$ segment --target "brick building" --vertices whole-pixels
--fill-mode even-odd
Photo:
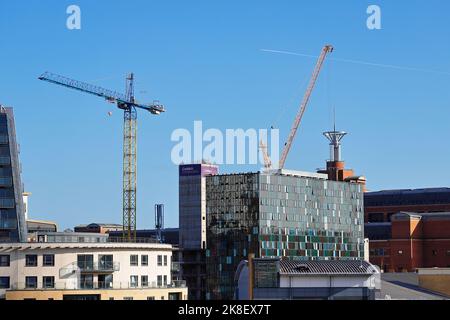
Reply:
[[[409,272],[414,271],[419,268],[430,268],[437,267],[441,268],[450,267],[450,212],[420,213],[400,212],[390,216],[391,222],[387,222],[365,223],[365,234],[370,240],[370,262],[378,266],[386,272]]]

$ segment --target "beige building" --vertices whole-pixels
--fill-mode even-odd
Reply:
[[[450,268],[420,268],[417,270],[418,276],[419,286],[425,289],[436,292],[446,295],[450,297]]]
[[[0,243],[0,299],[15,300],[31,299],[44,300],[67,300],[71,299],[84,300],[163,300],[187,299],[187,290],[184,281],[172,281],[171,275],[172,255],[172,246],[167,244],[149,243],[44,243]]]

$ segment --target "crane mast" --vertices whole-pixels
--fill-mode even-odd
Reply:
[[[146,105],[138,103],[135,99],[134,94],[134,76],[132,72],[126,79],[126,93],[123,94],[62,76],[46,72],[38,79],[101,97],[105,98],[109,102],[116,103],[118,108],[124,110],[123,147],[123,238],[129,241],[136,241],[136,204],[137,182],[137,109],[143,109],[153,114],[158,115],[165,111],[164,107],[157,102]]]
[[[279,163],[279,169],[283,169],[289,152],[301,121],[305,111],[317,79],[324,61],[328,53],[331,53],[333,50],[333,46],[329,45],[324,46],[318,59],[306,91],[302,101],[300,105],[300,108],[297,114],[290,132],[286,143],[285,143]]]

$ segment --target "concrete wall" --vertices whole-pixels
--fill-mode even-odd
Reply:
[[[334,288],[332,287],[339,288],[362,287],[370,287],[370,280],[369,282],[370,275],[355,276],[323,275],[314,276],[312,275],[303,275],[295,276],[290,279],[290,277],[282,275],[280,278],[280,288],[287,288],[291,287],[296,288]]]

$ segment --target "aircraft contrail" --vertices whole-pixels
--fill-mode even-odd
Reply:
[[[358,64],[372,66],[387,68],[402,70],[409,71],[414,71],[432,73],[442,74],[446,75],[450,75],[450,72],[427,69],[410,67],[386,64],[382,64],[364,61],[355,60],[347,59],[338,59],[329,57],[329,60],[340,62]],[[283,54],[315,58],[318,56],[306,54],[287,51],[267,49],[260,49],[260,51],[272,53],[276,53]]]

